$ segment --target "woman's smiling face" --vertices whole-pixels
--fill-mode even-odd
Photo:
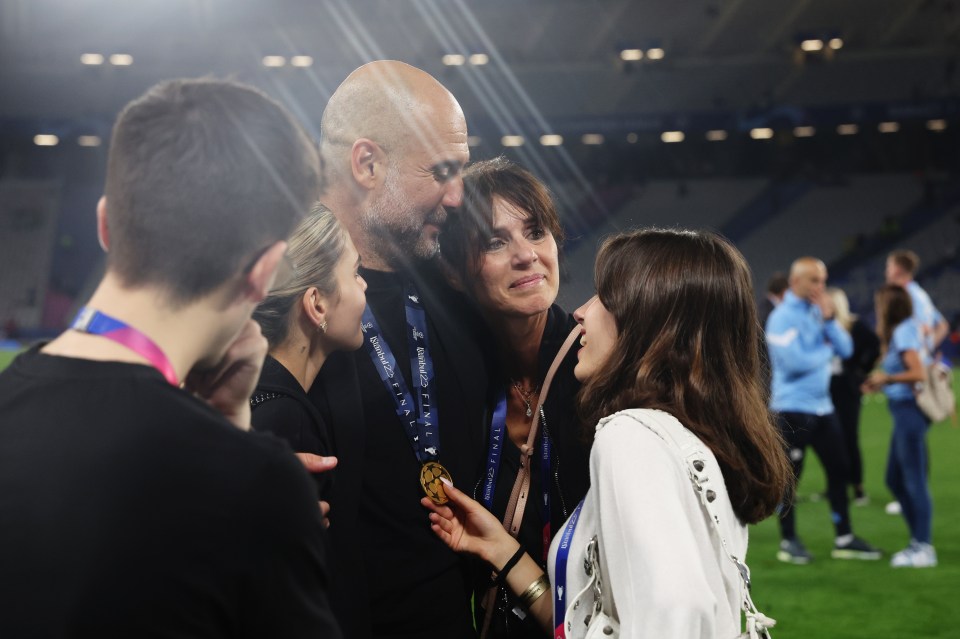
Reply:
[[[547,311],[557,298],[559,284],[558,253],[557,243],[549,230],[539,225],[530,214],[496,195],[493,201],[493,232],[481,256],[481,265],[478,278],[470,285],[475,298],[487,314],[494,315],[530,316]]]

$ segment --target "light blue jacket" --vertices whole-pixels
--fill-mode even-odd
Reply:
[[[851,336],[834,320],[824,321],[819,307],[787,291],[782,303],[775,308],[767,320],[765,336],[772,367],[772,393],[770,406],[774,411],[824,415],[834,412],[829,390],[831,373],[830,364],[834,354],[845,360],[852,355],[853,346]]]
[[[914,280],[904,286],[911,298],[913,309],[913,318],[916,322],[921,335],[922,347],[919,351],[923,365],[929,365],[933,360],[932,356],[935,351],[934,342],[934,331],[937,325],[945,319],[935,306],[927,293]]]

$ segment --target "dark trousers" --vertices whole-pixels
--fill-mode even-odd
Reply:
[[[888,487],[901,504],[902,513],[913,538],[920,542],[931,543],[932,502],[927,480],[927,459],[926,436],[930,423],[917,406],[913,399],[899,401],[891,400],[888,404],[894,423],[886,474],[886,482]]]
[[[821,416],[803,413],[783,412],[778,415],[778,425],[784,438],[795,476],[798,482],[804,466],[807,447],[812,447],[823,465],[826,474],[828,499],[831,509],[831,516],[838,536],[850,533],[849,505],[846,487],[848,483],[848,469],[847,454],[839,421],[833,413]],[[781,534],[784,539],[796,538],[795,513],[792,496],[781,510],[780,522]]]
[[[861,486],[863,482],[863,467],[859,439],[859,425],[862,402],[862,396],[858,391],[851,389],[849,382],[845,378],[834,376],[831,382],[831,396],[841,428],[848,458],[849,478],[850,485]]]

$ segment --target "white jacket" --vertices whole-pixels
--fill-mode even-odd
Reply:
[[[658,429],[670,428],[681,437],[686,429],[666,413],[642,408],[620,412],[599,421],[590,459],[591,487],[586,497],[570,546],[564,607],[572,604],[571,598],[589,582],[584,567],[585,546],[594,535],[598,537],[604,591],[613,596],[613,610],[603,610],[620,621],[620,638],[732,638],[741,635],[741,578],[735,565],[728,557],[704,509],[678,449],[657,435]],[[704,489],[716,492],[716,510],[729,552],[744,562],[748,538],[747,528],[734,515],[718,463],[704,444]],[[568,639],[583,638],[587,628],[583,620],[594,599],[589,591],[575,613],[569,616],[573,625],[566,635]],[[559,530],[550,548],[549,567],[551,583],[556,584],[556,552],[564,530]],[[644,423],[657,422],[649,429]]]

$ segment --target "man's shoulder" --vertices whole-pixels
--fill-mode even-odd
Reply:
[[[929,294],[915,281],[911,281],[904,287],[907,291],[915,305],[920,305],[925,307],[932,306],[932,300]]]
[[[767,330],[775,329],[794,325],[803,319],[803,307],[796,302],[796,298],[789,300],[785,298],[783,302],[776,306],[770,313],[767,320]]]
[[[240,430],[205,402],[183,390],[170,385],[151,367],[117,362],[106,362],[50,356],[33,349],[20,356],[0,378],[0,409],[11,429],[17,428],[13,422],[34,421],[33,433],[54,442],[69,436],[72,428],[89,433],[90,437],[111,441],[111,456],[146,454],[156,459],[169,459],[171,463],[188,458],[232,459],[239,463],[283,455],[286,447],[274,438]]]

